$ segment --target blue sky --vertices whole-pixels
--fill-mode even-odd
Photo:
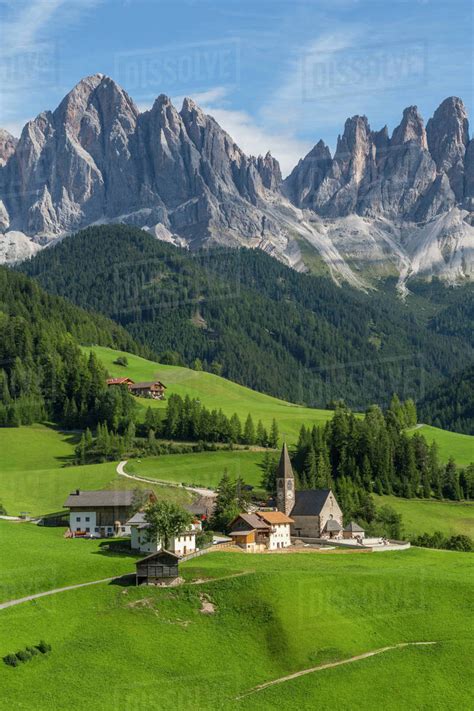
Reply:
[[[18,135],[24,122],[45,109],[53,109],[80,78],[100,71],[111,76],[128,91],[140,108],[148,108],[159,93],[169,94],[178,104],[186,94],[191,96],[219,121],[247,153],[264,153],[269,149],[281,162],[285,173],[322,137],[333,149],[346,117],[359,113],[367,115],[372,128],[395,127],[405,106],[416,103],[427,120],[441,100],[450,95],[461,96],[472,116],[474,108],[473,83],[473,2],[469,0],[392,0],[174,0],[0,0],[0,125]]]

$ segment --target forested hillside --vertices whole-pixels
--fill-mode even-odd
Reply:
[[[36,282],[24,275],[0,267],[0,426],[26,424],[48,418],[60,424],[72,427],[94,425],[99,421],[117,421],[126,416],[134,403],[127,393],[107,391],[104,368],[94,356],[86,357],[79,348],[79,344],[103,344],[137,352],[137,347],[130,335],[121,327],[102,316],[88,313],[63,299],[45,293]]]
[[[467,434],[474,434],[474,366],[470,366],[444,381],[424,398],[420,404],[420,419],[425,422],[441,428]]]
[[[444,306],[429,293],[413,296],[405,305],[386,289],[368,294],[347,287],[341,288],[328,278],[299,274],[258,250],[218,250],[190,253],[161,242],[135,228],[124,226],[93,227],[65,240],[20,267],[52,293],[64,295],[83,307],[99,310],[124,325],[134,338],[152,349],[162,362],[179,363],[216,372],[236,382],[293,401],[319,407],[340,397],[357,409],[374,402],[387,403],[392,393],[415,398],[474,359],[474,351],[468,330],[454,334],[445,332],[441,320]],[[465,291],[446,292],[448,308],[457,309]]]

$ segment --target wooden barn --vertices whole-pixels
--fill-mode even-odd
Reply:
[[[152,583],[164,581],[169,582],[178,577],[178,570],[179,556],[169,551],[163,549],[144,558],[136,562],[136,584],[147,583]]]

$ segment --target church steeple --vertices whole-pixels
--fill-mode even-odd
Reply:
[[[294,476],[286,443],[284,442],[276,475],[277,493],[277,504],[278,510],[283,512],[287,515],[290,514],[295,502],[295,498],[294,493],[295,489],[294,482]]]

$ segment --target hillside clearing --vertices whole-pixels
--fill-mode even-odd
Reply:
[[[306,408],[257,392],[213,374],[182,367],[159,364],[131,354],[100,347],[87,348],[93,351],[104,365],[112,377],[128,376],[136,381],[148,381],[155,378],[161,380],[167,387],[167,396],[173,393],[197,399],[209,409],[222,409],[229,417],[236,411],[243,423],[250,412],[256,424],[259,418],[268,429],[271,425],[273,417],[277,420],[280,430],[280,435],[285,437],[289,443],[296,441],[301,425],[324,424],[334,413],[328,410]],[[164,409],[167,401],[156,401],[137,398],[137,402],[144,409],[149,406]],[[127,358],[128,364],[125,368],[113,362],[121,356]]]

